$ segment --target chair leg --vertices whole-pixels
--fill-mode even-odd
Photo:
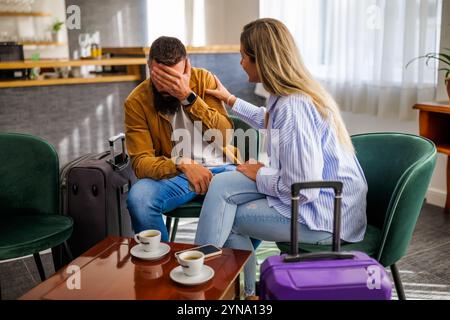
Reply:
[[[174,223],[174,225],[172,229],[171,235],[170,242],[174,242],[175,240],[176,235],[179,221],[179,218],[175,218]]]
[[[172,220],[172,218],[167,216],[166,217],[166,228],[169,235],[170,235]]]
[[[46,279],[44,270],[40,256],[40,254],[39,253],[35,253],[33,254],[36,265],[41,279],[41,281],[45,281],[45,279]]]
[[[63,245],[64,245],[64,248],[66,252],[67,256],[69,260],[68,262],[70,262],[74,260],[73,257],[72,253],[68,244],[66,240]]]
[[[394,264],[390,266],[390,268],[392,273],[395,286],[399,300],[406,300],[406,296],[404,290],[400,276],[400,274],[396,265]]]
[[[53,263],[55,271],[56,272],[61,269],[64,265],[63,256],[63,252],[62,245],[60,245],[51,249],[52,253]]]
[[[64,243],[56,247],[52,248],[53,263],[55,271],[56,272],[60,270],[63,267],[74,260],[73,257],[72,253],[68,244],[66,240]]]

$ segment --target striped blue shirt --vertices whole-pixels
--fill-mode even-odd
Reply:
[[[346,151],[340,144],[334,129],[319,113],[309,97],[301,94],[296,94],[284,97],[271,96],[268,102],[269,108],[257,107],[238,98],[232,110],[256,129],[266,129],[266,113],[268,114],[267,135],[267,149],[270,161],[270,167],[266,167],[259,170],[256,181],[258,192],[267,195],[269,206],[274,208],[283,216],[291,218],[291,187],[293,183],[312,181],[343,181],[342,217],[341,239],[348,242],[358,242],[363,240],[367,224],[366,211],[366,205],[367,183],[359,163],[355,155]],[[333,217],[334,195],[333,190],[321,189],[319,190],[305,190],[301,192],[299,210],[299,222],[308,226],[311,230],[333,232]]]

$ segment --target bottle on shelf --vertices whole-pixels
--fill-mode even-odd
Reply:
[[[95,43],[91,45],[91,57],[94,59],[101,59],[102,55],[102,50],[100,46],[96,43]]]

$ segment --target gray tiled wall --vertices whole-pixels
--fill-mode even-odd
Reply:
[[[131,90],[135,87],[137,83],[127,83],[84,85],[56,86],[21,88],[0,89],[0,131],[26,133],[40,136],[54,145],[60,157],[60,163],[62,164],[83,154],[91,152],[100,152],[107,149],[107,138],[123,130],[123,115],[122,108],[123,102]]]
[[[74,50],[79,48],[78,39],[79,33],[93,33],[96,31],[100,31],[101,43],[102,47],[129,47],[135,46],[142,47],[147,46],[146,0],[110,0],[106,1],[102,0],[66,0],[66,6],[74,4],[79,6],[81,10],[81,30],[72,30],[68,32],[69,40],[69,46],[71,57]]]

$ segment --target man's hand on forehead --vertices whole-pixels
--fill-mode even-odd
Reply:
[[[154,81],[159,91],[166,92],[180,100],[184,100],[189,95],[191,91],[189,86],[191,74],[191,67],[189,59],[186,59],[186,61],[183,74],[181,73],[173,67],[169,67],[162,64],[153,63],[152,68],[152,81]]]
[[[183,76],[184,75],[189,75],[190,77],[191,71],[191,66],[190,61],[191,60],[187,59],[185,61],[183,74],[182,72],[176,69],[180,69],[178,64],[174,66],[169,66],[159,63],[155,63],[153,66],[153,70],[156,71],[162,75],[165,74],[172,77],[179,78]]]

